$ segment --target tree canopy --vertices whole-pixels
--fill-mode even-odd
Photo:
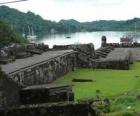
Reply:
[[[26,35],[30,34],[29,33],[29,27],[33,29],[35,34],[38,35],[44,35],[52,32],[53,29],[56,33],[63,33],[67,32],[66,33],[70,31],[73,32],[80,31],[80,26],[75,25],[66,23],[61,21],[62,22],[56,22],[48,20],[44,20],[41,16],[37,15],[36,14],[29,11],[26,13],[21,12],[15,9],[7,7],[8,6],[0,6],[0,17],[4,20],[10,25],[11,25],[14,30],[19,33],[22,34],[23,32],[23,30]]]
[[[26,13],[21,12],[15,9],[7,7],[8,6],[0,6],[0,18],[4,20],[17,32],[21,34],[23,33],[26,35],[30,34],[29,33],[29,27],[33,29],[35,34],[38,36],[41,36],[52,33],[52,32],[57,33],[67,33],[85,31],[134,31],[135,25],[137,25],[137,30],[140,30],[140,18],[135,18],[130,20],[122,21],[111,20],[107,21],[108,20],[103,20],[88,22],[79,22],[73,19],[65,20],[63,19],[58,22],[47,20],[44,19],[40,16],[36,14],[29,11]]]
[[[24,43],[28,41],[24,38],[23,38],[18,34],[13,31],[8,24],[7,24],[1,20],[0,21],[0,48],[8,45],[11,43]]]

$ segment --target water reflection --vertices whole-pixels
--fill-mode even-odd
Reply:
[[[107,38],[107,42],[110,43],[116,43],[120,42],[120,37],[124,36],[125,35],[130,35],[134,36],[135,34],[135,37],[139,43],[140,37],[140,33],[134,34],[134,32],[117,32],[109,31],[105,31],[103,32],[83,32],[68,34],[57,34],[49,35],[45,36],[38,41],[40,42],[44,42],[44,43],[49,45],[50,49],[51,47],[52,49],[53,45],[63,45],[76,44],[83,43],[81,44],[88,43],[93,43],[96,49],[100,47],[101,43],[101,38],[104,34]],[[71,38],[66,38],[66,37],[70,37]]]

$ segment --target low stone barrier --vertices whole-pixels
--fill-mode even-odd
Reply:
[[[126,48],[115,48],[113,51],[108,54],[105,58],[95,59],[92,60],[93,66],[93,68],[97,68],[110,69],[121,69],[128,70],[130,65],[131,62],[132,64],[133,60],[131,50],[132,49]]]
[[[88,115],[93,116],[97,116],[96,111],[92,109],[88,103],[83,103],[67,102],[68,103],[64,102],[66,103],[62,103],[46,104],[41,104],[25,106],[20,106],[19,108],[15,108],[8,110],[4,111],[6,110],[0,110],[0,116],[90,116]]]
[[[77,52],[77,63],[79,66],[80,67],[85,67],[83,68],[87,67],[85,68],[90,67],[91,67],[91,60],[89,59],[93,59],[97,57],[96,56],[94,46],[92,43],[88,43],[90,44],[85,44],[71,45],[57,45],[53,46],[53,50],[59,50],[72,49]]]
[[[106,47],[109,46],[117,48],[135,48],[140,47],[140,43],[120,43],[122,44],[118,43],[106,43],[105,45]]]
[[[72,85],[60,85],[50,84],[46,84],[44,85],[39,85],[29,86],[20,90],[19,94],[20,96],[20,100],[21,104],[32,104],[47,103],[55,102],[74,101],[74,94],[72,90]]]

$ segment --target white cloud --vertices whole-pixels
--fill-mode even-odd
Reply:
[[[57,21],[61,19],[71,19],[71,18],[81,21],[83,21],[102,20],[106,19],[107,20],[115,19],[118,20],[129,19],[135,17],[140,17],[140,12],[138,12],[140,1],[140,0],[30,0],[27,2],[25,2],[10,4],[8,6],[19,9],[20,10],[26,12],[29,10],[36,13],[40,15],[46,19],[55,20]]]

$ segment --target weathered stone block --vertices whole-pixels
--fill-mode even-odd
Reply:
[[[20,86],[16,83],[14,82],[9,78],[2,72],[0,72],[1,73],[0,76],[0,109],[7,108],[5,109],[19,105],[20,101],[19,103],[19,92]]]
[[[46,84],[48,85],[43,85],[31,86],[24,88],[21,90],[20,91],[20,96],[21,104],[32,104],[47,103],[53,102],[68,101],[73,101],[74,99],[74,93],[72,91],[72,86],[70,85],[62,85]]]

